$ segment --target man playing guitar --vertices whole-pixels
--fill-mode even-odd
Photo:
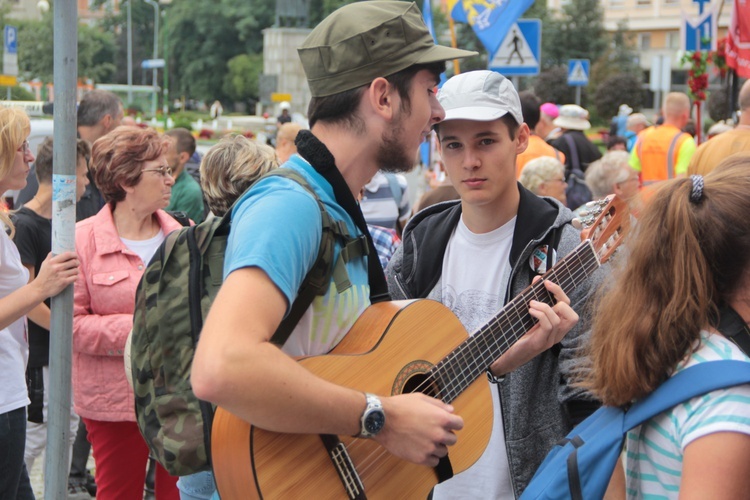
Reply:
[[[295,182],[281,178],[262,179],[239,199],[234,209],[224,268],[225,280],[207,318],[191,369],[194,393],[259,428],[282,433],[321,434],[372,438],[393,455],[414,463],[435,466],[453,444],[464,422],[451,406],[420,392],[393,396],[368,394],[326,381],[295,362],[292,356],[325,354],[339,343],[381,286],[385,292],[385,282],[373,249],[368,257],[349,259],[345,266],[348,279],[343,285],[334,274],[328,293],[315,299],[281,350],[269,341],[289,310],[309,268],[314,263],[321,236],[321,214],[313,197]],[[299,51],[312,94],[309,110],[310,131],[302,131],[297,139],[298,152],[282,167],[295,169],[314,189],[334,218],[344,222],[351,236],[362,236],[367,230],[355,198],[365,183],[381,168],[397,172],[411,170],[420,142],[445,115],[434,91],[447,60],[469,56],[476,53],[435,45],[415,4],[391,1],[349,3],[332,14],[313,30]],[[559,339],[577,318],[560,294],[558,306],[539,305],[542,336]],[[337,247],[334,262],[342,252]]]

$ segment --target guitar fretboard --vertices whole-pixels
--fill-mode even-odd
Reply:
[[[556,302],[553,295],[545,288],[543,281],[548,280],[559,285],[568,296],[600,266],[595,249],[590,240],[585,240],[544,275],[543,279],[532,285],[504,306],[491,320],[463,342],[431,369],[430,378],[435,381],[440,389],[438,397],[448,404],[463,392],[474,380],[485,372],[491,364],[510,348],[513,344],[536,324],[537,320],[528,313],[529,301],[534,300],[552,305]]]

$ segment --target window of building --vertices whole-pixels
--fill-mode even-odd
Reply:
[[[620,8],[624,7],[624,0],[609,0],[609,6],[612,8]]]
[[[639,49],[643,50],[647,50],[651,48],[651,33],[639,33],[637,40],[637,45]]]
[[[639,7],[646,7],[651,6],[651,0],[637,0],[636,5]]]
[[[680,31],[672,31],[667,33],[666,43],[667,47],[665,48],[674,49],[678,49],[680,45]]]

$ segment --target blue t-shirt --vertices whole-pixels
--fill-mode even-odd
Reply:
[[[316,260],[322,233],[321,215],[316,200],[294,180],[273,176],[259,182],[240,198],[232,212],[232,226],[225,255],[224,278],[239,268],[258,267],[264,271],[287,299],[287,314],[308,271]],[[333,280],[326,295],[316,297],[285,344],[283,350],[293,356],[324,354],[331,350],[345,335],[362,312],[370,305],[367,256],[347,263],[346,267],[352,287],[338,291]],[[298,155],[294,155],[284,166],[300,173],[314,189],[333,218],[344,222],[353,237],[362,234],[348,214],[336,202],[332,187],[313,167]],[[334,264],[342,248],[337,244],[334,254]]]

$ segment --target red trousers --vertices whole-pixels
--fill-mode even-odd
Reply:
[[[112,422],[93,420],[84,418],[95,461],[95,478],[97,486],[97,500],[142,500],[144,495],[144,484],[149,453],[148,448],[135,422]],[[155,479],[155,495],[157,500],[179,500],[179,492],[176,486],[177,477],[170,476],[164,468],[157,463]]]

